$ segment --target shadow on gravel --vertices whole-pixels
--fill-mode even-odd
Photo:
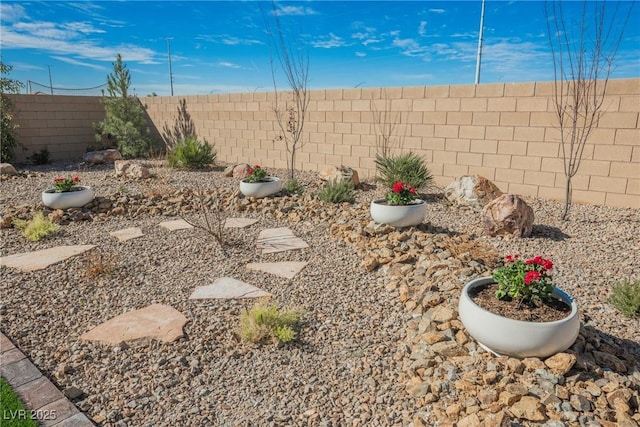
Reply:
[[[416,228],[421,231],[432,234],[445,234],[449,236],[456,236],[460,234],[460,232],[446,228],[432,225],[431,223],[421,223]]]
[[[572,237],[556,227],[544,225],[534,224],[532,230],[531,238],[546,238],[555,241],[563,241]]]
[[[640,359],[640,342],[630,340],[618,337],[602,331],[590,325],[584,326],[581,326],[581,334],[587,338],[587,342],[593,344],[595,348],[593,353],[595,357],[597,351],[598,364],[605,369],[613,371],[622,374],[631,374],[633,369],[640,369],[638,362]]]

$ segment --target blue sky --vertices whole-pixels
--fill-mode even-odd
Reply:
[[[239,1],[21,1],[3,0],[0,6],[2,61],[14,67],[10,77],[26,82],[31,81],[48,84],[50,68],[54,88],[75,88],[93,87],[105,83],[117,53],[121,54],[131,73],[133,90],[140,96],[151,94],[166,95],[170,93],[167,38],[170,38],[175,95],[265,91],[273,90],[268,43],[265,28],[265,18],[273,22],[271,2]],[[309,55],[309,85],[311,89],[458,84],[469,84],[474,82],[481,1],[327,1],[279,2],[275,3],[284,30],[305,45]],[[551,80],[553,76],[542,1],[486,1],[481,83],[537,81]],[[636,5],[618,54],[614,78],[640,77],[640,7]],[[565,15],[571,20],[579,19],[582,3],[564,1]],[[626,10],[631,4],[623,1],[622,8]],[[33,85],[31,90],[47,90]],[[623,12],[617,24],[622,25]]]

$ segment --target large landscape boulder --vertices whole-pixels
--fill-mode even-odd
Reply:
[[[140,179],[141,178],[147,178],[151,176],[151,172],[149,168],[141,163],[137,161],[127,160],[115,160],[114,165],[116,177],[123,177]]]
[[[121,153],[115,149],[108,149],[106,150],[94,151],[85,153],[83,157],[83,161],[89,165],[93,165],[109,163],[113,163],[117,160],[122,159]]]
[[[482,212],[483,224],[484,231],[488,236],[509,235],[516,237],[529,237],[532,231],[534,216],[533,209],[522,199],[518,195],[504,194],[495,199],[485,206]]]
[[[18,173],[14,167],[14,166],[9,163],[0,163],[0,174],[7,175],[14,175],[18,174]]]
[[[331,166],[319,172],[318,177],[323,181],[334,181],[339,182],[350,181],[354,187],[358,186],[360,183],[358,173],[356,170],[350,167],[343,165],[339,167]]]
[[[246,163],[242,163],[235,165],[231,168],[231,172],[230,175],[224,175],[227,176],[231,176],[236,179],[240,180],[245,179],[248,174],[250,169],[251,169],[250,165]]]
[[[470,208],[477,212],[481,212],[484,206],[504,193],[492,182],[483,176],[477,175],[459,176],[445,188],[445,197],[452,203],[457,206],[466,207]]]

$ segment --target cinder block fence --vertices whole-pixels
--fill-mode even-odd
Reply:
[[[386,113],[387,121],[395,123],[395,152],[411,150],[424,157],[438,184],[445,185],[459,175],[480,174],[493,181],[504,192],[561,200],[565,178],[561,150],[552,99],[553,82],[527,83],[312,90],[305,129],[304,145],[298,153],[296,169],[320,170],[329,165],[355,167],[363,178],[375,174],[376,136],[376,112]],[[176,120],[179,100],[184,99],[199,136],[215,143],[220,161],[258,163],[266,167],[285,168],[287,156],[284,144],[275,140],[278,134],[273,112],[274,94],[267,92],[229,94],[141,98],[147,109],[150,123],[156,132]],[[602,114],[585,149],[579,172],[573,179],[573,198],[575,202],[611,206],[640,208],[640,79],[610,80]],[[79,159],[88,145],[94,143],[92,123],[102,119],[104,111],[97,97],[16,95],[12,97],[20,112],[21,142],[33,153],[46,145],[56,159]],[[19,160],[24,160],[25,153],[19,153]]]

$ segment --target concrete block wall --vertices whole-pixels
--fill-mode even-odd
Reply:
[[[444,186],[457,176],[468,174],[480,174],[493,181],[505,192],[563,200],[565,178],[561,147],[552,100],[553,82],[475,85],[321,90],[312,91],[308,119],[305,125],[305,143],[297,156],[296,169],[320,170],[329,165],[347,165],[358,169],[360,176],[368,177],[375,175],[376,135],[375,112],[388,112],[387,118],[401,117],[395,131],[404,151],[411,150],[424,157],[438,184]],[[573,180],[573,201],[579,203],[640,208],[640,79],[610,80],[602,114],[584,151],[581,165]],[[275,141],[277,134],[273,111],[273,93],[244,93],[184,97],[199,135],[216,143],[221,161],[256,163],[269,167],[286,168],[287,155],[283,143]],[[150,118],[159,129],[175,120],[180,97],[146,98]]]
[[[100,102],[100,97],[86,96],[33,95],[9,95],[17,111],[16,122],[20,127],[18,131],[18,140],[26,150],[16,147],[14,161],[23,162],[32,154],[47,147],[53,161],[76,161],[82,158],[88,147],[96,144],[93,127],[93,123],[104,119],[104,108]]]
[[[533,82],[471,85],[312,90],[304,136],[305,143],[298,152],[295,168],[303,170],[321,170],[330,165],[347,165],[357,169],[361,177],[374,177],[377,136],[376,113],[387,113],[390,122],[400,119],[395,129],[395,153],[411,150],[425,158],[437,184],[444,186],[457,176],[468,174],[480,174],[495,182],[504,192],[562,200],[565,177],[563,170],[562,151],[552,103],[553,82]],[[219,161],[257,163],[269,168],[286,168],[288,155],[283,143],[276,140],[278,134],[273,111],[275,96],[270,92],[143,98],[149,118],[156,131],[174,123],[180,99],[185,99],[199,136],[216,144]],[[602,114],[584,151],[579,171],[573,179],[573,201],[579,203],[640,208],[640,79],[610,80]],[[100,109],[99,97],[87,102],[93,122],[101,119],[93,107]],[[38,126],[42,142],[49,131],[46,121],[24,124]],[[87,97],[49,97],[67,102],[66,98]],[[89,122],[89,133],[93,142],[93,133]]]

